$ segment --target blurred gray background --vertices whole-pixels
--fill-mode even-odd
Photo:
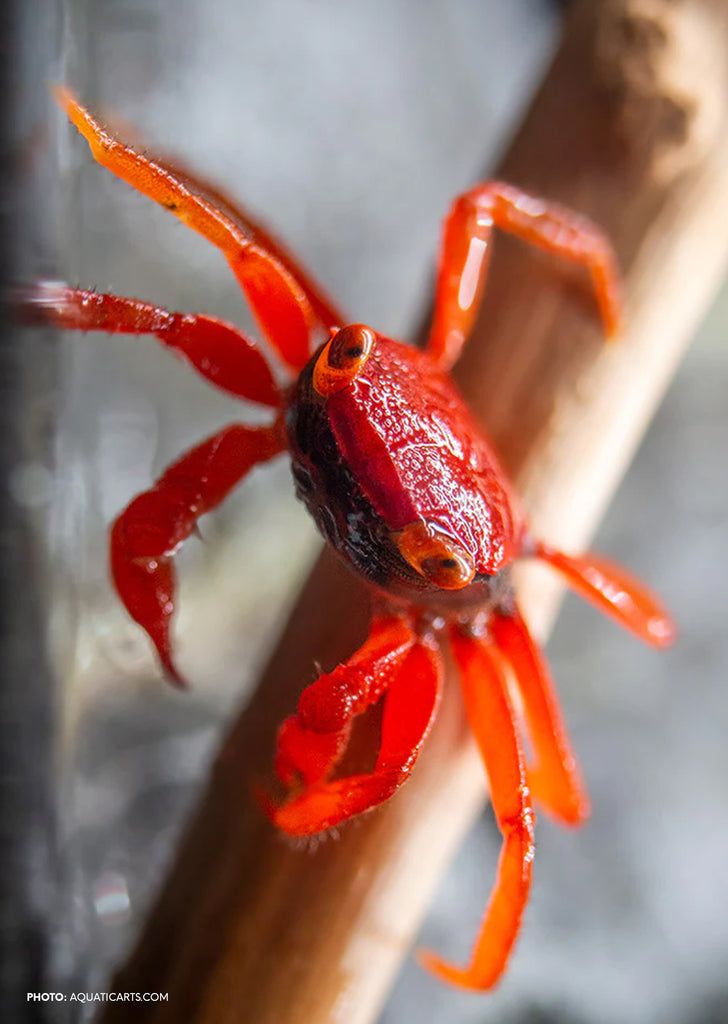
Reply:
[[[534,891],[517,952],[502,986],[490,997],[473,997],[444,988],[408,961],[381,1021],[625,1024],[714,1024],[728,1021],[728,706],[725,699],[728,536],[725,532],[728,292],[709,315],[594,544],[632,567],[666,597],[681,626],[681,641],[665,656],[647,650],[575,600],[568,599],[548,651],[593,800],[593,819],[581,832],[566,832],[540,820]],[[240,198],[283,236],[355,318],[396,336],[411,334],[430,283],[440,221],[451,198],[493,165],[547,64],[557,38],[559,7],[544,0],[371,1],[358,5],[321,0],[70,0],[57,8],[60,57],[47,78],[66,81],[108,122],[155,151],[172,153]],[[148,339],[80,335],[63,338],[63,383],[55,470],[29,463],[16,476],[16,499],[48,513],[53,599],[50,632],[58,678],[59,800],[64,885],[51,969],[59,982],[96,990],[132,940],[226,721],[256,677],[319,544],[312,526],[294,499],[285,461],[252,476],[220,512],[201,521],[202,543],[191,541],[183,552],[179,626],[180,664],[195,686],[190,696],[163,688],[146,640],[116,602],[106,576],[107,523],[180,452],[230,420],[257,416],[208,387]],[[37,145],[58,159],[61,195],[55,214],[58,260],[40,259],[36,271],[184,310],[214,313],[253,329],[223,257],[169,216],[92,164],[85,147],[48,102]],[[422,933],[422,944],[464,959],[493,880],[500,839],[488,813],[470,836],[445,881]]]

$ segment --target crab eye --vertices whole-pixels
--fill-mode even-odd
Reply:
[[[313,384],[316,391],[323,396],[327,396],[343,389],[353,382],[361,373],[374,345],[374,332],[369,328],[360,324],[353,324],[340,329],[330,340],[322,351],[314,367],[313,376]]]
[[[462,589],[471,582],[475,574],[475,566],[470,555],[447,535],[432,524],[417,520],[392,536],[402,556],[419,574],[439,588],[449,590]]]

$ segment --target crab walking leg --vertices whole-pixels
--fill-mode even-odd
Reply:
[[[268,253],[283,266],[301,287],[319,323],[329,331],[344,325],[348,322],[344,315],[323,288],[302,266],[298,259],[293,257],[284,245],[237,203],[215,186],[195,173],[172,164],[168,160],[164,162],[169,172],[181,180],[196,193],[210,202],[263,250]]]
[[[66,88],[56,88],[55,95],[66,114],[88,143],[95,160],[125,182],[174,214],[184,223],[207,239],[223,253],[245,294],[262,329],[284,361],[296,370],[301,369],[310,355],[311,336],[317,322],[325,328],[343,325],[341,315],[277,242],[217,192],[188,173],[137,152],[108,133]]]
[[[64,329],[96,330],[114,334],[153,335],[180,358],[191,365],[210,383],[234,396],[274,408],[279,408],[283,399],[266,361],[253,340],[231,324],[208,315],[176,313],[136,299],[74,288],[54,282],[40,282],[20,298],[21,314],[27,324],[51,324]]]
[[[651,590],[620,566],[605,558],[591,552],[579,557],[567,555],[543,543],[538,543],[535,554],[557,569],[566,579],[570,587],[586,600],[645,642],[657,648],[665,648],[673,642],[676,632],[675,624],[657,597]]]
[[[536,763],[528,768],[528,779],[533,797],[564,824],[578,824],[587,818],[590,810],[588,798],[559,708],[559,703],[545,659],[531,637],[527,627],[518,610],[505,614],[494,614],[489,623],[489,629],[498,649],[511,669],[522,698],[530,736],[536,757]]]
[[[450,368],[457,360],[474,324],[484,287],[494,226],[547,251],[588,268],[606,331],[610,336],[617,332],[620,316],[620,300],[616,261],[611,245],[596,224],[566,208],[533,196],[505,183],[484,182],[455,199],[445,223],[437,281],[433,323],[427,348],[442,369]]]
[[[110,556],[112,575],[117,592],[132,618],[145,629],[155,646],[161,661],[172,682],[181,687],[186,685],[176,668],[171,655],[170,624],[175,610],[176,578],[172,558],[177,549],[193,530],[198,518],[218,505],[254,465],[266,461],[285,448],[277,428],[255,428],[234,424],[220,431],[190,451],[168,468],[151,489],[136,497],[118,517],[111,531]]]
[[[417,638],[408,620],[397,616],[378,616],[373,619],[368,638],[349,660],[329,673],[322,675],[302,692],[298,702],[297,713],[286,720],[279,729],[275,762],[276,775],[285,786],[292,787],[299,776],[307,786],[326,780],[345,750],[354,718],[375,703],[388,688]]]
[[[482,755],[489,778],[493,807],[503,839],[497,879],[469,964],[466,968],[455,967],[429,951],[420,953],[420,962],[440,979],[467,989],[486,990],[495,985],[501,977],[517,937],[530,888],[534,843],[534,815],[526,778],[524,755],[497,648],[489,642],[466,637],[454,629],[451,634],[452,649],[460,674],[467,716]]]
[[[301,795],[277,808],[273,813],[273,820],[280,829],[292,835],[310,835],[320,832],[382,803],[394,794],[410,776],[420,750],[434,720],[439,702],[442,679],[442,660],[438,650],[423,643],[416,643],[398,666],[385,697],[380,751],[373,773],[346,777],[331,783],[311,786]]]

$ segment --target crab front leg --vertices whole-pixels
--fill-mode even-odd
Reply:
[[[269,811],[278,828],[292,835],[313,835],[374,807],[391,797],[409,776],[434,719],[441,694],[442,663],[439,651],[429,642],[418,638],[407,621],[397,618],[375,619],[369,639],[348,662],[315,682],[301,694],[297,715],[286,721],[279,732],[276,769],[280,779],[290,787],[298,774],[303,781],[304,791]],[[380,749],[374,771],[326,782],[344,751],[354,718],[385,695]]]
[[[274,408],[281,407],[282,397],[266,360],[253,341],[234,325],[209,315],[176,313],[137,299],[74,288],[54,282],[40,282],[16,297],[23,321],[30,325],[49,324],[63,329],[137,335],[151,334],[213,385],[236,397]]]
[[[493,615],[489,623],[489,631],[511,670],[522,697],[530,736],[537,762],[529,768],[529,779],[534,797],[564,824],[580,824],[589,814],[589,803],[561,715],[548,668],[538,647],[534,642],[516,607]],[[645,642],[659,648],[667,647],[674,639],[675,628],[670,616],[650,589],[621,567],[591,552],[579,557],[566,555],[542,543],[535,543],[533,553],[546,561],[563,574],[574,590]]]
[[[494,613],[489,623],[489,631],[510,669],[522,697],[529,733],[536,756],[536,763],[529,767],[528,777],[534,797],[563,824],[580,824],[589,814],[589,803],[563,721],[547,665],[517,608]],[[672,620],[653,593],[624,569],[608,560],[590,553],[580,557],[568,556],[542,543],[535,543],[534,553],[559,570],[578,593],[646,642],[657,647],[665,647],[673,640],[675,629]]]
[[[524,754],[507,688],[506,678],[497,647],[487,639],[477,639],[452,630],[451,645],[459,671],[467,716],[484,761],[490,784],[493,807],[503,840],[496,883],[468,967],[462,968],[453,966],[431,952],[420,953],[420,962],[440,979],[467,989],[486,990],[495,985],[502,975],[518,934],[530,888],[534,845],[534,814],[527,781]]]
[[[310,279],[284,248],[237,206],[210,185],[186,171],[140,153],[107,132],[66,88],[58,88],[55,96],[71,121],[87,141],[95,160],[118,177],[172,213],[218,248],[224,255],[244,292],[260,326],[282,359],[295,370],[300,370],[310,355],[312,334],[318,325],[326,329],[344,325],[344,318],[320,287]]]
[[[559,708],[559,703],[545,659],[531,636],[517,608],[493,614],[488,625],[489,631],[513,678],[522,698],[529,734],[536,761],[528,766],[528,782],[534,798],[563,824],[576,825],[587,819],[590,810],[588,798]]]
[[[174,663],[171,652],[170,625],[175,610],[176,576],[172,559],[179,546],[192,532],[200,516],[216,507],[255,465],[268,460],[286,448],[280,426],[255,428],[232,423],[190,451],[168,468],[151,489],[136,497],[118,517],[111,531],[110,556],[113,581],[119,596],[133,619],[145,629],[155,646],[165,670],[177,686],[185,685]]]
[[[534,553],[560,572],[578,594],[646,643],[660,649],[669,646],[675,638],[676,628],[672,618],[654,593],[622,567],[603,557],[592,552],[579,556],[567,555],[539,541]]]
[[[443,369],[450,368],[457,360],[474,324],[484,287],[494,227],[499,228],[551,253],[586,267],[590,273],[602,319],[608,336],[617,332],[620,316],[620,300],[616,261],[611,245],[598,227],[589,220],[558,204],[535,197],[511,185],[495,181],[480,184],[456,199],[445,222],[437,281],[433,323],[427,346],[428,351]]]

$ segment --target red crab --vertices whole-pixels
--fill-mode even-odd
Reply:
[[[275,410],[271,426],[229,425],[184,455],[120,514],[111,531],[111,567],[116,590],[130,614],[150,635],[170,680],[183,686],[170,646],[170,624],[175,608],[174,554],[202,514],[214,509],[254,466],[289,450],[297,492],[327,540],[370,585],[373,614],[368,640],[349,660],[307,687],[278,733],[275,771],[289,797],[269,810],[278,829],[295,836],[318,833],[384,802],[408,779],[437,711],[443,676],[442,648],[449,644],[460,674],[466,713],[483,756],[503,844],[495,888],[468,967],[458,968],[427,952],[422,960],[439,978],[467,988],[488,989],[499,980],[513,946],[529,891],[533,853],[534,800],[563,823],[579,823],[588,814],[588,804],[545,662],[518,612],[509,573],[516,557],[541,557],[562,574],[576,591],[648,643],[661,648],[673,638],[672,622],[655,597],[623,570],[595,554],[572,558],[532,538],[494,453],[448,376],[471,329],[483,288],[492,229],[498,227],[589,269],[606,331],[613,334],[619,317],[618,287],[612,249],[593,223],[501,182],[485,182],[456,199],[445,223],[432,329],[424,352],[411,349],[360,324],[351,324],[280,245],[207,183],[138,153],[108,134],[65,89],[57,97],[99,163],[181,219],[223,251],[269,343],[295,379],[281,389],[255,343],[234,326],[209,316],[175,313],[132,299],[50,284],[38,286],[31,302],[37,318],[67,328],[138,334],[151,333],[219,389]],[[380,699],[384,701],[380,751],[372,773],[332,779],[349,739],[354,718]],[[515,680],[533,754],[527,763],[510,689]]]

